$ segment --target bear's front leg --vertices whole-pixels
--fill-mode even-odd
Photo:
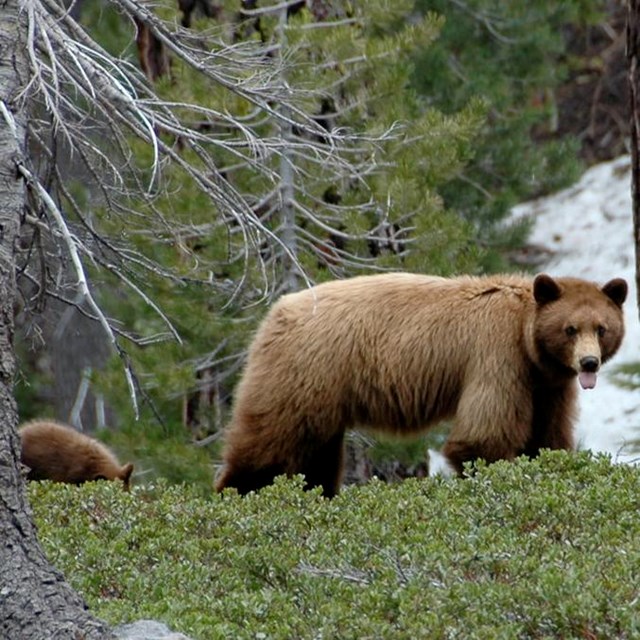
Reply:
[[[571,381],[568,385],[553,387],[539,387],[534,394],[533,421],[531,437],[525,449],[526,455],[533,457],[537,456],[542,448],[557,450],[575,450],[574,428],[577,417],[577,391],[575,381]]]
[[[499,460],[512,460],[521,453],[531,439],[533,410],[531,392],[524,383],[525,377],[516,375],[512,369],[510,379],[504,380],[504,376],[491,376],[488,369],[484,375],[466,386],[457,408],[454,424],[443,449],[443,453],[457,474],[462,475],[465,463],[483,459],[489,463]],[[497,387],[496,380],[501,380],[501,385]]]

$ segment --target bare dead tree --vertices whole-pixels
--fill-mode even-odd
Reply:
[[[16,167],[28,186],[29,198],[24,221],[49,242],[39,241],[37,251],[64,257],[73,277],[56,290],[51,282],[65,280],[61,271],[46,279],[43,268],[31,260],[32,245],[22,270],[39,292],[54,294],[101,324],[113,348],[120,354],[128,377],[132,400],[136,402],[136,381],[121,339],[137,341],[181,339],[168,319],[139,283],[145,271],[178,281],[184,278],[136,251],[127,242],[105,236],[93,218],[76,201],[65,180],[58,158],[74,157],[86,179],[94,184],[103,206],[131,232],[184,245],[183,239],[194,235],[230,234],[237,250],[233,260],[244,264],[244,276],[235,281],[211,279],[205,284],[234,298],[245,285],[250,268],[263,270],[263,295],[277,285],[271,277],[275,264],[288,263],[304,284],[304,270],[299,265],[300,251],[322,252],[323,236],[357,240],[377,233],[348,234],[339,227],[345,209],[338,204],[320,203],[327,211],[320,216],[299,197],[302,186],[296,175],[305,164],[310,175],[314,167],[337,182],[364,180],[376,167],[370,144],[376,142],[339,129],[329,131],[300,105],[312,97],[310,91],[294,92],[287,80],[289,60],[283,55],[267,55],[283,43],[227,42],[217,33],[197,33],[161,21],[145,4],[126,0],[114,0],[138,30],[138,43],[153,42],[154,50],[162,52],[161,65],[167,65],[165,55],[193,70],[217,87],[253,105],[248,115],[240,119],[222,110],[187,102],[170,102],[159,97],[139,69],[99,48],[57,0],[23,0],[28,27],[24,40],[31,74],[21,97],[42,107],[28,122],[31,145],[38,150],[45,171],[26,160]],[[88,263],[105,269],[148,303],[164,321],[168,333],[149,337],[136,336],[106,317],[95,300],[86,273]],[[213,214],[210,223],[197,229],[167,219],[155,204],[163,192],[162,181],[166,168],[179,167],[210,199]],[[256,201],[240,191],[229,177],[230,168],[217,165],[211,150],[222,150],[240,166],[254,172],[274,187]],[[153,160],[149,166],[138,166],[134,146],[140,141],[153,148]],[[266,222],[276,209],[289,211],[277,233]],[[338,258],[343,265],[363,263],[363,259],[342,249]],[[313,232],[295,225],[296,216],[323,232],[319,240]],[[279,3],[275,9],[254,10],[263,13],[285,10],[290,3]],[[273,123],[272,134],[264,136],[265,118]],[[374,209],[375,203],[365,200],[361,209]],[[216,266],[201,265],[201,272],[214,271]],[[133,230],[131,221],[146,220]],[[241,133],[232,138],[219,132]],[[141,198],[146,212],[139,208]]]
[[[169,62],[205,80],[217,92],[243,104],[242,116],[232,113],[222,101],[202,104],[188,98],[164,98],[136,65],[101,48],[77,22],[62,0],[6,0],[0,13],[0,283],[0,522],[3,528],[2,637],[46,638],[57,633],[89,638],[108,636],[108,629],[85,612],[84,604],[48,565],[37,545],[18,466],[17,414],[12,392],[15,364],[12,341],[17,272],[31,287],[23,302],[37,304],[50,296],[98,324],[122,362],[134,406],[141,391],[127,353],[128,344],[144,345],[182,338],[145,283],[153,277],[179,285],[195,282],[233,302],[251,288],[250,302],[310,282],[301,259],[313,256],[326,261],[336,273],[376,265],[370,254],[352,249],[350,242],[408,246],[413,210],[390,222],[390,204],[376,200],[368,181],[391,167],[379,158],[382,145],[400,139],[413,150],[417,138],[439,135],[428,118],[410,134],[395,127],[364,136],[334,125],[337,119],[366,114],[358,67],[363,64],[372,70],[396,44],[383,38],[373,48],[365,46],[340,64],[314,55],[313,45],[297,37],[295,57],[288,48],[286,18],[300,10],[301,2],[243,3],[242,19],[272,21],[280,15],[280,28],[257,42],[231,39],[221,26],[198,32],[157,17],[150,3],[133,0],[111,0],[131,24],[131,37],[146,51],[150,77],[167,71]],[[142,299],[162,324],[139,334],[102,309],[90,272],[107,274],[120,288]],[[194,223],[171,218],[160,205],[171,172],[181,172],[207,199],[211,217]],[[217,274],[215,260],[201,257],[191,247],[199,238],[225,236],[229,247],[226,262],[240,268],[238,278]],[[132,240],[140,239],[174,247],[198,266],[186,274],[145,253]],[[198,372],[218,365],[216,350],[193,363]],[[346,206],[325,184],[359,193]],[[315,34],[328,25],[313,21],[301,24],[298,35]],[[234,175],[250,173],[261,189],[243,188]],[[367,225],[344,226],[346,213],[367,216]],[[340,26],[350,26],[358,21],[346,13],[335,21]],[[341,99],[348,84],[359,88],[352,100]],[[409,209],[424,208],[424,199],[414,198]],[[421,34],[419,25],[411,24],[411,38]],[[438,26],[434,23],[423,31],[432,37]],[[84,187],[74,190],[70,174]],[[326,12],[318,2],[314,17]],[[397,38],[401,48],[410,38]],[[367,80],[374,87],[375,72]]]

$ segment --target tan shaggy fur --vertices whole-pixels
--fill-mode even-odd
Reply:
[[[27,478],[31,480],[49,480],[77,484],[100,479],[113,480],[119,479],[123,481],[125,488],[128,488],[133,468],[131,463],[121,466],[114,454],[104,445],[96,440],[68,426],[49,420],[36,420],[22,425],[19,429],[21,441],[21,462],[29,468]]]
[[[276,475],[303,473],[309,486],[321,486],[326,496],[335,495],[340,485],[344,431],[356,425],[399,434],[415,434],[444,419],[455,419],[443,452],[458,474],[466,461],[511,459],[520,454],[536,455],[540,448],[572,449],[576,406],[576,377],[586,387],[595,384],[596,371],[618,350],[624,333],[621,307],[627,295],[626,281],[616,278],[602,287],[580,279],[509,276],[442,278],[396,272],[332,282],[282,297],[266,316],[251,345],[247,365],[236,392],[234,412],[226,433],[224,465],[216,484],[218,490],[233,486],[242,494],[270,483]]]

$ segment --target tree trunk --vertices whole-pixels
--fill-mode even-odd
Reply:
[[[15,360],[13,345],[13,310],[15,298],[15,250],[20,220],[26,197],[25,184],[18,177],[15,164],[25,157],[26,113],[25,96],[19,95],[30,77],[26,56],[26,29],[23,20],[25,3],[15,0],[4,0],[0,12],[0,549],[0,637],[14,640],[81,639],[89,640],[113,637],[106,625],[92,616],[81,598],[65,581],[63,576],[48,563],[38,543],[30,509],[26,499],[25,484],[17,462],[19,458],[19,442],[16,430],[17,412],[13,391]]]
[[[640,0],[629,0],[628,5],[627,30],[627,55],[629,67],[629,85],[631,129],[632,185],[631,183],[632,198],[636,275],[638,312],[640,316],[640,146],[640,100],[639,89],[640,71],[639,67],[640,43]]]
[[[295,195],[294,182],[294,164],[287,144],[280,158],[280,171],[281,181],[280,188],[281,210],[281,239],[289,254],[283,254],[282,261],[283,272],[282,277],[282,285],[278,292],[280,294],[292,293],[300,289],[300,275],[295,261],[298,257],[298,232],[296,228],[296,212],[294,206]],[[286,28],[288,16],[287,7],[280,9],[278,31],[279,56],[286,47]],[[291,141],[293,132],[292,125],[288,122],[281,121],[278,125],[280,138],[287,143]]]

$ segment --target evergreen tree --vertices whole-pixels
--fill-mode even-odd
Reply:
[[[416,58],[413,82],[416,89],[430,104],[446,113],[457,112],[472,99],[483,98],[488,107],[488,116],[482,133],[476,141],[474,156],[459,174],[440,190],[446,205],[455,210],[475,227],[478,240],[485,249],[483,264],[486,269],[493,270],[506,267],[501,249],[519,246],[526,236],[526,227],[503,227],[499,224],[515,204],[569,185],[579,175],[578,142],[572,139],[548,140],[557,128],[557,113],[553,91],[565,78],[573,60],[567,55],[564,27],[571,24],[593,24],[601,17],[605,4],[602,0],[573,0],[561,3],[544,0],[523,3],[516,0],[416,0],[421,13],[435,12],[445,18],[439,39],[432,45],[423,49]]]

